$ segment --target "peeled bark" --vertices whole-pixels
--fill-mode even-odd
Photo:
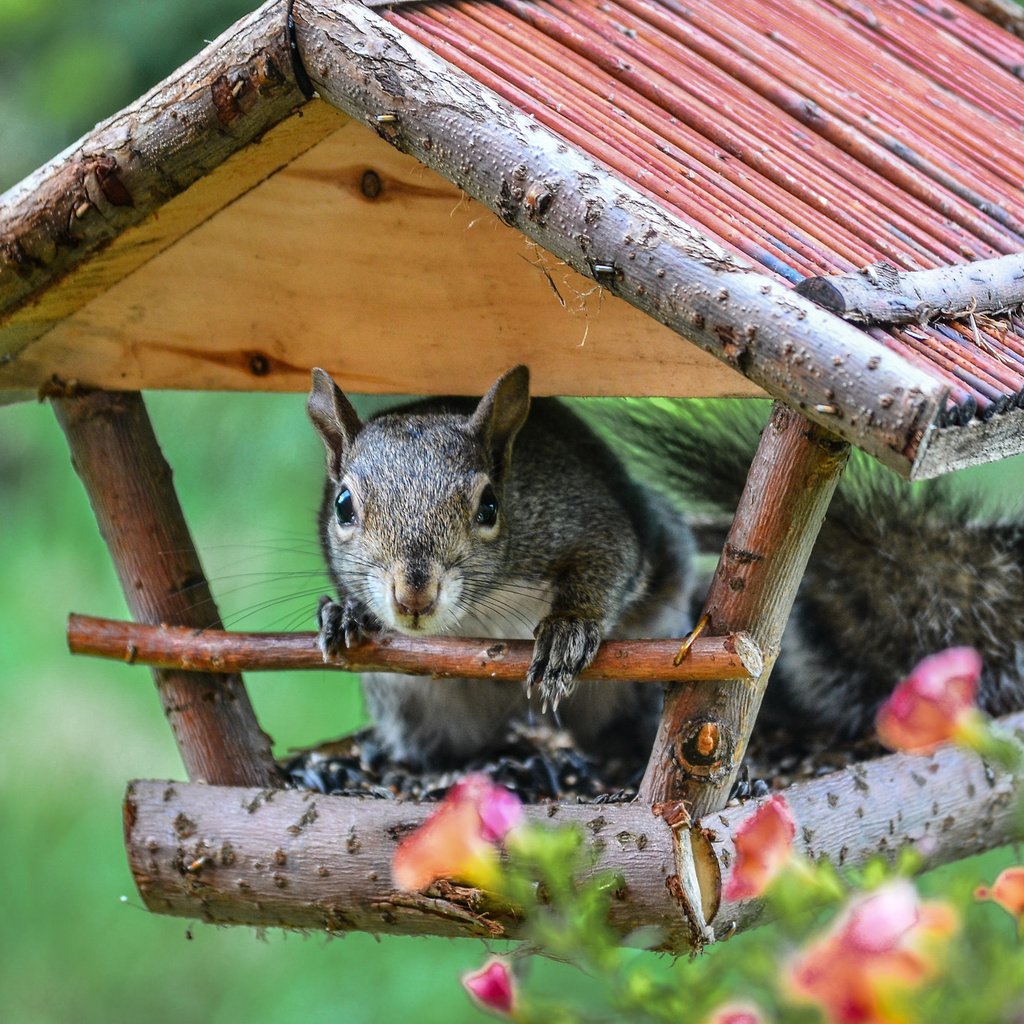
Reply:
[[[670,687],[654,748],[640,791],[640,799],[652,803],[681,799],[695,817],[724,807],[743,757],[794,600],[815,539],[848,456],[850,447],[777,402],[759,445],[703,610],[710,618],[709,633],[749,630],[764,655],[763,673],[750,684],[739,680],[696,686],[683,682]]]
[[[238,23],[132,105],[110,118],[5,194],[0,205],[0,317],[22,305],[36,290],[50,285],[216,167],[232,153],[253,142],[307,101],[295,80],[287,33],[285,0],[271,0]]]
[[[85,488],[132,614],[141,622],[172,622],[197,628],[219,624],[219,616],[173,487],[171,470],[158,445],[141,396],[133,392],[96,392],[54,400],[54,409],[67,438],[74,466]],[[275,785],[280,779],[271,753],[269,737],[260,729],[241,678],[234,674],[214,675],[159,668],[152,674],[190,779],[225,785]]]

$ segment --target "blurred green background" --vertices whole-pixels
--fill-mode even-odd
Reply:
[[[141,909],[126,866],[121,839],[120,806],[126,779],[183,776],[147,670],[69,657],[64,648],[64,619],[71,610],[122,617],[127,614],[110,564],[51,412],[29,404],[0,409],[0,721],[0,827],[4,840],[0,913],[0,1017],[12,1022],[210,1021],[219,1024],[338,1020],[439,1022],[480,1019],[458,987],[457,974],[482,962],[486,952],[479,943],[352,936],[337,940],[212,927],[150,915]],[[321,450],[305,419],[302,396],[155,394],[146,398],[226,623],[239,629],[310,628],[315,596],[326,589],[315,544],[314,513],[320,488]],[[247,0],[182,0],[127,4],[106,0],[0,0],[0,190],[4,190],[185,61],[253,5]],[[354,680],[314,672],[249,676],[248,685],[260,718],[281,751],[344,732],[361,721],[362,709]],[[967,475],[967,484],[1007,502],[1019,493],[1021,460]],[[566,967],[538,966],[563,992],[586,984]],[[999,852],[971,870],[989,877],[1009,856]]]

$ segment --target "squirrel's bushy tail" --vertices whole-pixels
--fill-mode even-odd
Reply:
[[[994,715],[1024,707],[1024,513],[1001,517],[986,513],[983,502],[944,479],[910,486],[855,451],[815,545],[783,642],[769,694],[820,727],[851,736],[870,732],[877,707],[921,657],[952,645],[970,645],[980,650],[985,664],[979,700]],[[767,402],[630,401],[601,403],[597,417],[605,435],[646,480],[685,508],[713,509],[731,514],[738,501],[761,428],[767,420]]]

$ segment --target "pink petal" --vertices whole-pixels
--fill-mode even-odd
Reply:
[[[942,743],[953,739],[960,724],[972,713],[982,666],[981,656],[972,648],[961,647],[949,649],[923,659],[905,680],[900,683],[880,709],[876,719],[876,730],[882,742],[892,749],[913,752],[929,752]]]
[[[840,940],[845,949],[852,956],[884,953],[897,949],[904,938],[916,925],[919,919],[919,904],[916,890],[909,881],[901,880],[883,886],[866,896],[852,907]]]
[[[505,961],[497,958],[493,958],[476,972],[468,972],[461,977],[462,984],[473,1000],[483,1009],[501,1016],[510,1016],[514,1006],[516,994],[514,978]]]
[[[981,887],[976,891],[976,897],[980,899],[988,899],[995,902],[1012,915],[1019,918],[1024,918],[1024,866],[1014,866],[1002,871],[991,888]]]
[[[706,1024],[764,1024],[763,1019],[757,1007],[746,1003],[729,1003],[717,1009],[708,1020]]]
[[[792,842],[795,835],[795,822],[783,796],[775,795],[763,804],[738,827],[734,836],[735,858],[730,876],[723,892],[724,898],[731,901],[755,897],[761,894],[792,854]]]
[[[439,878],[461,878],[469,880],[488,859],[496,859],[496,855],[490,843],[482,837],[479,817],[473,805],[446,797],[435,812],[414,832],[401,841],[392,861],[392,876],[398,887],[414,891],[421,890]]]

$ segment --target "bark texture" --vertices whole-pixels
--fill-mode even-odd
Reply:
[[[325,663],[314,633],[229,633],[218,630],[146,625],[72,614],[68,623],[68,646],[72,653],[119,659],[128,663],[206,672],[328,668],[347,672],[396,671],[437,677],[490,678],[522,683],[532,658],[533,642],[444,638],[415,638],[394,634],[361,645]],[[591,666],[580,676],[584,679],[619,680],[660,683],[686,679],[693,681],[757,677],[763,668],[760,653],[746,634],[696,639],[679,665],[674,664],[681,645],[679,640],[606,641]]]
[[[748,630],[764,656],[764,669],[753,683],[738,680],[695,687],[685,682],[669,688],[658,734],[639,797],[650,804],[682,799],[695,818],[723,807],[743,757],[808,557],[849,453],[849,446],[777,402],[759,445],[704,607],[711,634]]]
[[[292,928],[336,934],[350,931],[500,938],[518,935],[516,919],[479,890],[441,881],[421,894],[397,891],[390,879],[390,864],[398,841],[426,818],[434,805],[322,795],[308,792],[229,788],[145,781],[130,784],[125,801],[126,840],[132,873],[146,906],[152,911],[215,923]],[[994,776],[976,756],[950,746],[930,756],[895,755],[790,787],[785,794],[797,823],[796,847],[810,857],[828,856],[836,865],[854,869],[879,854],[891,860],[907,842],[916,845],[927,869],[1008,842],[1013,837],[1015,784],[1009,776]],[[624,881],[612,903],[611,922],[623,936],[639,926],[655,925],[663,929],[663,946],[681,953],[708,940],[712,933],[690,919],[694,909],[681,895],[680,875],[690,860],[703,888],[702,909],[720,935],[763,922],[763,906],[755,900],[718,904],[716,892],[734,857],[733,835],[758,805],[750,803],[705,817],[693,828],[669,825],[670,816],[643,805],[543,805],[526,809],[530,818],[543,823],[573,822],[582,829],[597,858],[595,868],[619,871]],[[1004,720],[1009,727],[1024,728],[1024,713]]]
[[[868,324],[927,323],[939,317],[1002,311],[1024,303],[1024,254],[1014,254],[992,259],[922,271],[904,272],[885,262],[868,267],[856,274],[807,278],[796,287],[797,292],[846,320]]]
[[[142,622],[183,624],[195,628],[220,625],[219,617],[173,487],[171,473],[157,442],[140,394],[133,392],[95,392],[76,397],[54,399],[54,408],[69,443],[73,464],[86,490],[133,616]],[[279,779],[267,736],[260,729],[239,675],[214,675],[158,668],[153,676],[190,780],[227,785],[275,785]]]
[[[721,359],[835,433],[862,446],[897,470],[908,473],[907,457],[937,414],[945,388],[934,378],[776,282],[758,274],[642,194],[611,177],[607,170],[356,2],[343,0],[328,10],[314,0],[297,0],[294,9],[298,47],[319,96],[375,129],[381,137],[435,169],[555,255]]]
[[[0,198],[0,320],[40,288],[52,283],[225,160],[229,155],[255,140],[306,101],[295,81],[287,36],[285,0],[272,0],[236,24],[138,101],[99,126]]]

